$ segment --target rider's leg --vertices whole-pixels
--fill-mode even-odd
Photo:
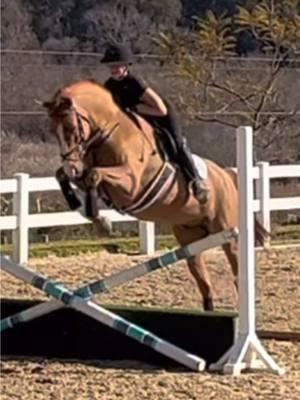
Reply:
[[[168,115],[162,119],[156,117],[146,116],[145,117],[160,133],[158,137],[163,143],[165,148],[168,149],[168,156],[170,160],[178,164],[181,168],[186,178],[191,184],[194,195],[201,203],[205,203],[208,199],[208,188],[206,183],[200,176],[196,167],[191,153],[182,134],[180,125],[171,106],[168,103]]]
[[[180,126],[178,122],[171,112],[170,114],[168,132],[171,136],[176,146],[177,160],[178,164],[182,167],[184,173],[188,180],[191,182],[194,195],[200,202],[205,203],[208,199],[208,188],[206,183],[199,174],[190,150],[185,139],[182,134]]]
[[[186,142],[186,138],[182,138],[182,143],[178,151],[178,161],[181,166],[184,166],[185,171],[188,176],[188,180],[191,182],[192,188],[194,195],[200,202],[205,203],[208,199],[208,187],[206,181],[200,176],[195,164],[192,154]]]

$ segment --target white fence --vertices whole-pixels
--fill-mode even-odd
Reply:
[[[57,181],[53,178],[32,178],[27,174],[16,174],[13,179],[0,180],[0,194],[9,193],[13,193],[13,215],[0,217],[0,222],[1,230],[13,230],[13,236],[14,260],[20,263],[26,263],[28,259],[28,232],[30,228],[61,226],[73,225],[91,223],[78,212],[61,212],[41,213],[29,214],[29,195],[31,192],[50,191],[55,191],[60,190]],[[300,197],[270,198],[270,181],[274,178],[300,178],[300,165],[293,165],[271,166],[266,162],[260,162],[253,169],[253,177],[255,180],[257,197],[254,201],[254,211],[257,212],[260,220],[268,231],[270,231],[270,212],[274,210],[288,210],[300,208]],[[154,253],[155,249],[155,225],[151,222],[139,221],[140,249],[142,253],[150,255]],[[134,217],[127,215],[122,215],[113,210],[101,210],[102,215],[107,217],[113,222],[124,222],[137,221]]]

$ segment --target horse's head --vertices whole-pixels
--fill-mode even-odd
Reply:
[[[119,107],[115,102],[110,92],[97,83],[90,81],[80,81],[62,88],[55,95],[51,102],[42,103],[47,108],[51,121],[51,131],[58,140],[65,175],[74,180],[81,180],[92,167],[120,165],[126,160],[145,168],[147,164],[147,154],[151,155],[153,163],[153,151],[155,144],[155,139],[152,133],[152,128],[147,132],[140,122],[136,123],[125,113]],[[158,165],[162,163],[161,157],[156,157]]]
[[[42,103],[47,108],[51,121],[51,133],[54,134],[58,141],[60,148],[61,157],[63,162],[63,168],[66,174],[71,178],[79,178],[82,176],[84,169],[84,157],[88,147],[89,141],[96,129],[87,111],[78,105],[76,103],[73,97],[67,94],[60,93],[55,96],[53,101]]]

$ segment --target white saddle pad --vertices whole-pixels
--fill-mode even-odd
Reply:
[[[206,162],[201,158],[198,155],[194,154],[192,155],[197,169],[199,174],[202,179],[207,179],[208,175],[208,171]]]

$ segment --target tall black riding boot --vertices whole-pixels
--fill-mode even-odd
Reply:
[[[178,152],[178,157],[179,163],[182,167],[186,177],[191,183],[192,190],[194,195],[201,204],[207,203],[209,195],[209,190],[207,185],[205,181],[200,176],[196,167],[191,153],[185,142],[180,148]]]

